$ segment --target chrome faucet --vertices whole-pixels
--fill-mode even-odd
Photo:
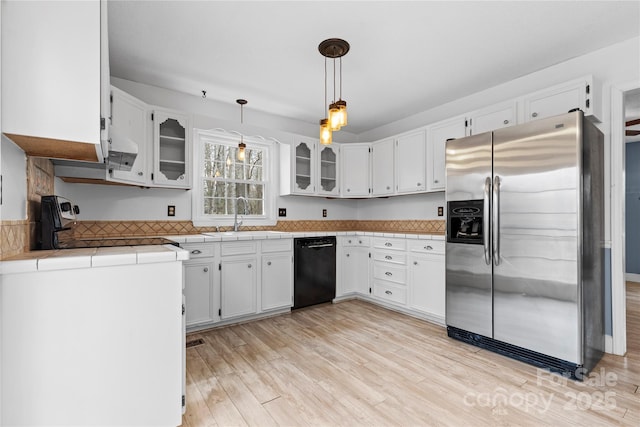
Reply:
[[[241,199],[242,200],[244,204],[244,212],[245,216],[247,214],[249,209],[248,204],[248,202],[246,198],[242,196],[240,196],[236,198],[235,208],[234,219],[234,224],[233,229],[236,233],[239,229],[242,224],[242,218],[239,222],[238,220],[238,203]]]

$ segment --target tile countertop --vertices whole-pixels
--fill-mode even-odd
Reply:
[[[145,246],[131,246],[51,250],[30,251],[5,260],[0,261],[0,274],[9,274],[69,269],[115,266],[121,265],[148,264],[160,262],[182,261],[189,259],[189,252],[173,245],[149,245]]]
[[[374,232],[333,232],[329,231],[307,232],[288,232],[266,231],[241,231],[237,232],[216,232],[190,235],[171,235],[161,236],[180,244],[244,240],[259,240],[289,238],[315,237],[322,236],[363,236],[400,238],[426,240],[445,240],[445,235],[392,233]]]

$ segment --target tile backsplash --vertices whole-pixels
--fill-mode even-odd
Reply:
[[[9,220],[0,222],[0,259],[5,259],[32,249],[37,248],[40,220],[40,200],[42,195],[46,195],[53,194],[54,184],[54,167],[49,159],[31,157],[27,157],[27,220]]]
[[[362,231],[416,234],[445,234],[445,220],[439,220],[346,220],[289,220],[287,221],[279,221],[275,226],[265,227],[258,227],[246,226],[241,229],[250,231],[265,230],[292,232],[317,231]],[[74,238],[81,238],[81,239],[107,237],[176,235],[179,234],[194,234],[217,231],[215,227],[194,227],[191,221],[79,221],[75,227]],[[220,231],[228,231],[232,227],[220,227]]]

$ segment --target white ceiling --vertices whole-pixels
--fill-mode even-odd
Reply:
[[[513,1],[509,2],[365,1],[340,2],[320,1],[110,1],[109,5],[109,33],[111,74],[116,77],[200,96],[202,90],[207,90],[207,97],[234,105],[237,98],[249,99],[248,108],[263,111],[315,124],[324,113],[324,59],[316,49],[322,40],[334,37],[343,38],[351,44],[351,50],[343,59],[343,98],[348,102],[349,124],[345,130],[357,134],[583,54],[640,35],[640,1]]]

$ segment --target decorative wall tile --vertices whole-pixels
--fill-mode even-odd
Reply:
[[[377,220],[358,221],[354,220],[335,220],[331,221],[313,220],[292,220],[290,221],[280,221],[274,226],[265,227],[249,226],[243,226],[243,230],[253,231],[266,230],[289,232],[328,231],[354,231],[387,232],[415,234],[444,234],[445,228],[445,220],[395,220],[391,221]],[[83,239],[106,237],[150,236],[167,235],[192,234],[217,231],[215,227],[194,227],[191,221],[78,221],[74,231],[74,238]],[[220,231],[229,231],[232,227],[220,227]]]

